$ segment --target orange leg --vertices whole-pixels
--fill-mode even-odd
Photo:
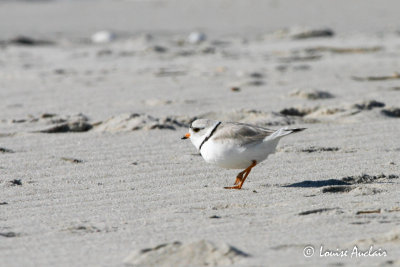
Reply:
[[[243,178],[243,174],[247,173],[246,172],[246,170],[245,170],[241,172],[237,175],[234,185],[238,185],[241,181]]]
[[[230,187],[223,187],[226,189],[241,189],[242,186],[247,177],[251,171],[251,170],[255,165],[256,167],[257,162],[254,160],[253,160],[251,165],[250,166],[240,173],[238,175],[235,182],[234,186]],[[244,173],[244,178],[243,176]]]

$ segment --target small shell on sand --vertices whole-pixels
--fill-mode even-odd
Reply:
[[[101,31],[94,33],[91,37],[91,41],[94,43],[108,43],[112,41],[116,38],[116,35],[113,33],[109,31]]]
[[[206,35],[204,33],[200,32],[192,32],[188,35],[187,39],[188,43],[193,44],[198,44],[206,40]]]

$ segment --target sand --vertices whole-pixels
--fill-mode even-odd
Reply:
[[[181,259],[210,259],[212,265],[257,266],[318,266],[331,264],[345,266],[378,266],[400,264],[400,143],[399,36],[398,13],[399,4],[395,1],[304,1],[204,1],[164,1],[56,1],[34,2],[7,1],[0,4],[0,213],[0,266],[124,266],[134,262],[144,267],[160,259],[167,265]],[[246,122],[277,129],[284,126],[305,127],[306,131],[288,136],[281,140],[276,153],[255,168],[241,190],[224,190],[235,181],[237,170],[227,170],[206,164],[189,141],[180,140],[192,120],[199,117]],[[111,31],[109,43],[93,43],[90,36],[100,30]],[[350,257],[355,245],[361,251],[377,251],[382,255]],[[186,36],[195,31],[205,34],[205,41],[189,43]],[[165,252],[180,243],[181,250],[166,259]],[[348,256],[325,256],[328,251],[348,251]],[[304,249],[311,245],[316,253],[310,257],[304,257]],[[233,254],[223,254],[229,247]]]

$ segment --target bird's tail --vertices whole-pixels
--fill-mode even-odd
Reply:
[[[292,129],[286,129],[286,131],[290,131],[290,133],[300,132],[308,128],[294,128]]]
[[[271,139],[278,138],[288,135],[292,133],[300,132],[306,129],[307,128],[295,128],[289,129],[285,127],[286,128],[282,128],[276,131],[271,135],[266,138],[273,138]]]

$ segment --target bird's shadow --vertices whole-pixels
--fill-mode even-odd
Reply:
[[[306,180],[301,182],[290,184],[282,185],[282,187],[301,187],[305,188],[312,187],[322,187],[326,186],[345,185],[352,185],[349,183],[345,182],[341,180],[334,179],[330,179],[328,180],[322,180],[316,181]]]

